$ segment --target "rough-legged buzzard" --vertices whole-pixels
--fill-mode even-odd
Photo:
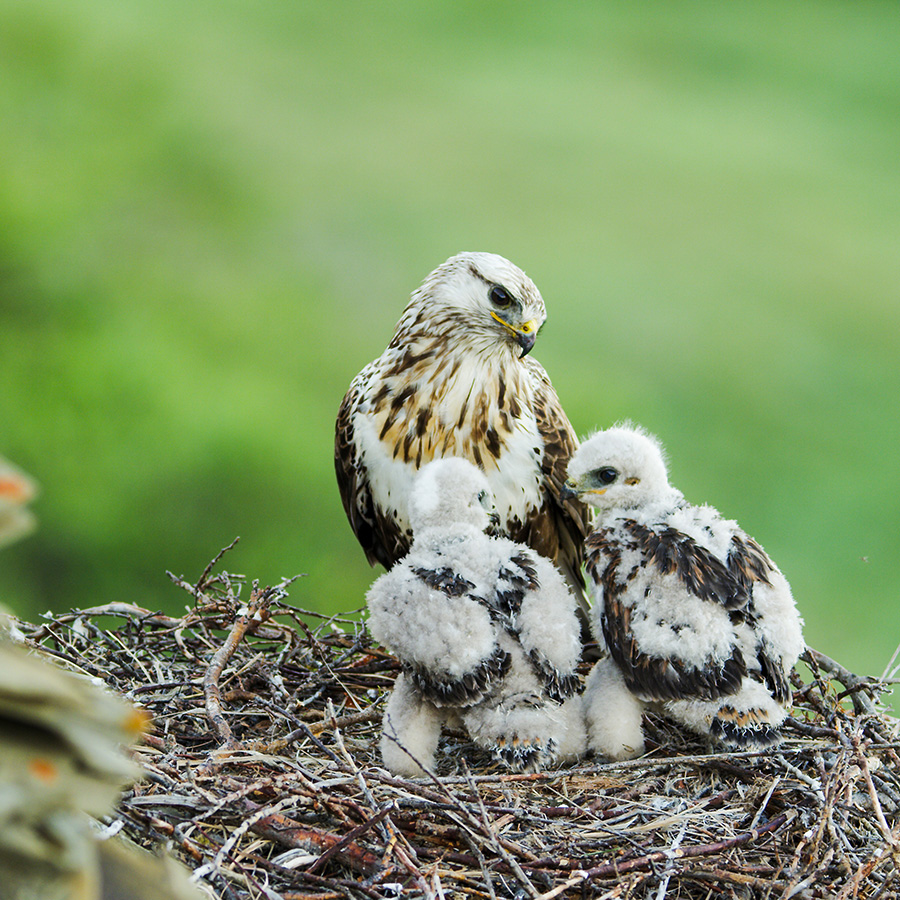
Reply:
[[[335,459],[338,484],[349,521],[371,564],[378,562],[388,568],[408,552],[412,539],[406,504],[416,470],[435,458],[454,456],[469,460],[485,473],[498,508],[500,532],[558,564],[577,590],[584,585],[581,566],[583,540],[588,530],[588,510],[576,499],[560,498],[567,463],[578,441],[543,367],[528,355],[546,316],[544,303],[534,283],[521,270],[502,257],[486,253],[460,253],[436,269],[413,295],[386,350],[355,377],[339,409],[336,426]]]

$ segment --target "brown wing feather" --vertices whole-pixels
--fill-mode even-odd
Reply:
[[[621,571],[622,548],[612,529],[599,529],[586,541],[586,560],[588,574],[601,589],[603,598],[603,612],[600,618],[603,635],[610,654],[618,666],[628,687],[639,696],[652,700],[695,699],[711,700],[736,692],[748,670],[739,649],[735,647],[731,656],[721,664],[700,669],[686,665],[680,659],[651,656],[641,651],[631,628],[631,608],[622,602],[622,594],[627,590],[631,574]]]
[[[583,543],[590,529],[590,514],[586,505],[576,500],[562,500],[560,494],[567,476],[566,471],[569,460],[578,446],[576,434],[566,415],[546,373],[537,361],[529,357],[525,361],[535,387],[534,400],[534,413],[538,430],[543,440],[543,454],[541,465],[545,486],[543,506],[530,523],[527,543],[541,555],[554,560],[564,571],[572,584],[584,591],[585,583],[581,565],[583,557]]]
[[[746,614],[752,619],[755,611],[753,601],[753,586],[756,581],[771,586],[770,575],[776,571],[776,567],[763,548],[752,537],[739,532],[732,539],[727,562],[729,571],[733,578],[743,586],[750,598]],[[783,704],[788,703],[792,697],[790,685],[783,661],[772,649],[766,640],[761,639],[756,650],[756,659],[759,666],[758,677],[766,686],[776,701]]]
[[[783,704],[790,702],[792,695],[787,673],[780,657],[775,657],[766,642],[760,642],[757,651],[757,661],[760,667],[760,677],[776,701]]]
[[[752,591],[752,582],[759,581],[770,586],[769,576],[775,569],[774,564],[760,545],[752,538],[744,534],[735,534],[732,540],[727,562],[729,572],[734,579],[743,586],[748,593]]]
[[[409,551],[409,542],[404,532],[392,518],[381,515],[374,504],[365,468],[360,465],[353,432],[353,418],[368,371],[363,370],[351,385],[340,406],[336,422],[335,437],[335,467],[338,485],[345,511],[351,526],[371,566],[380,563],[388,569]]]
[[[734,567],[725,565],[709,551],[687,535],[669,526],[649,527],[627,518],[621,521],[645,557],[663,574],[676,576],[688,591],[703,600],[721,605],[730,610],[745,607],[750,599],[750,590],[753,577],[748,569],[740,569],[738,574]]]

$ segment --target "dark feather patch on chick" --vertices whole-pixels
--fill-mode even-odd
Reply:
[[[706,601],[718,603],[728,609],[745,606],[749,599],[748,588],[752,573],[760,560],[748,552],[750,548],[736,547],[739,552],[735,554],[735,572],[731,571],[708,550],[686,535],[671,527],[656,530],[629,519],[623,522],[624,527],[632,534],[644,557],[664,574],[675,574],[692,594]]]
[[[515,633],[515,618],[520,611],[526,592],[540,588],[535,565],[529,554],[523,551],[509,558],[515,568],[504,566],[499,570],[494,602],[490,605],[498,612],[509,620],[509,627]]]
[[[449,568],[444,568],[433,570],[418,567],[411,570],[430,587],[452,598],[463,596],[474,588],[474,584]]]
[[[530,652],[529,657],[537,673],[544,683],[544,690],[547,696],[554,702],[561,703],[578,692],[581,687],[581,681],[575,673],[564,674],[551,664],[539,650],[534,649]]]
[[[753,582],[757,581],[768,585],[772,584],[769,577],[774,570],[774,566],[763,549],[752,537],[737,535],[733,536],[727,561],[730,574],[748,593],[752,587]]]
[[[735,646],[730,657],[719,664],[709,664],[703,669],[689,666],[676,657],[662,658],[643,653],[631,629],[631,609],[620,602],[618,598],[607,596],[605,611],[601,618],[601,627],[610,654],[617,663],[628,686],[634,693],[651,700],[670,700],[690,698],[712,700],[735,693],[740,687],[747,668],[740,650]]]
[[[467,706],[477,702],[488,696],[505,675],[510,667],[511,659],[509,653],[497,646],[492,655],[482,661],[476,668],[460,677],[451,678],[437,674],[413,663],[405,663],[403,667],[418,690],[436,706]]]
[[[785,669],[781,661],[773,659],[771,652],[765,643],[761,642],[758,649],[757,658],[760,668],[760,674],[763,682],[767,687],[774,698],[780,703],[785,704],[791,701],[792,693]]]

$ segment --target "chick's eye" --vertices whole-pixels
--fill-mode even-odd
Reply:
[[[604,467],[597,471],[597,478],[600,483],[606,485],[612,484],[618,478],[618,471],[611,467]]]
[[[492,503],[487,491],[483,490],[478,493],[477,499],[480,505],[486,509],[488,509],[491,507]]]
[[[499,308],[507,308],[512,302],[512,298],[506,289],[498,285],[494,285],[489,292],[489,297],[493,305]]]

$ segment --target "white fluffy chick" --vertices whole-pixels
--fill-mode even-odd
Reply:
[[[758,543],[711,507],[691,505],[669,482],[662,450],[655,436],[627,424],[596,433],[577,450],[569,464],[566,491],[596,508],[595,530],[585,543],[588,582],[593,596],[592,623],[596,637],[609,651],[588,676],[584,696],[589,748],[617,760],[637,756],[644,752],[642,713],[649,703],[659,703],[671,719],[730,748],[758,748],[777,743],[791,695],[788,677],[804,646],[800,619],[787,580]]]
[[[586,742],[576,671],[581,646],[575,599],[554,565],[524,545],[486,533],[496,519],[488,481],[477,467],[460,458],[446,458],[424,465],[414,482],[408,507],[414,538],[409,554],[374,582],[367,595],[370,633],[400,658],[402,669],[385,711],[381,747],[384,764],[396,774],[417,775],[432,769],[442,726],[462,723],[474,742],[516,771],[529,771],[582,754]]]

